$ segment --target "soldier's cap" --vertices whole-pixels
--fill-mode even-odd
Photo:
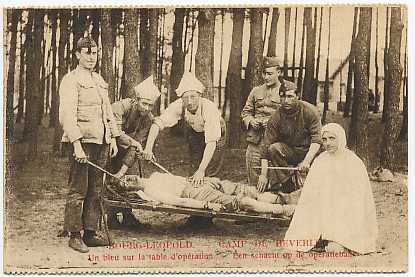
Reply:
[[[89,53],[91,52],[91,48],[96,47],[97,47],[97,45],[95,41],[90,37],[83,37],[79,39],[77,43],[77,48],[75,48],[79,51],[81,51],[82,48],[87,48]]]
[[[297,95],[297,88],[296,84],[290,81],[284,80],[280,80],[281,84],[279,91],[280,96],[282,96],[286,94],[286,92],[290,91],[294,91]]]
[[[263,58],[263,68],[276,67],[280,68],[282,67],[282,63],[280,59],[274,56],[267,56]]]

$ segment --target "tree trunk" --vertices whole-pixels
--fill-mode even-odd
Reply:
[[[149,42],[150,66],[150,74],[154,76],[154,81],[158,80],[157,71],[157,55],[158,27],[158,23],[159,13],[160,13],[159,9],[149,9],[149,33],[150,37]]]
[[[350,50],[349,59],[349,63],[347,79],[346,98],[343,116],[345,117],[349,117],[353,96],[353,90],[352,85],[354,73],[355,58],[354,43],[356,35],[357,23],[359,10],[355,7],[354,12],[353,29],[352,34]]]
[[[145,8],[139,10],[139,17],[140,21],[139,28],[139,55],[141,63],[141,79],[143,80],[151,74],[151,63],[150,46],[150,42],[149,19],[149,9]]]
[[[382,122],[386,122],[386,111],[388,108],[389,103],[388,102],[389,98],[388,95],[390,88],[389,83],[389,73],[388,56],[388,52],[389,34],[390,30],[389,25],[389,7],[387,7],[386,20],[385,42],[384,51],[384,101],[383,105]]]
[[[280,13],[278,8],[273,7],[272,14],[271,28],[270,30],[268,47],[267,56],[276,56],[276,48],[277,32],[278,22]]]
[[[358,34],[355,41],[355,89],[351,123],[349,139],[350,139],[349,145],[369,168],[368,149],[368,142],[367,140],[368,132],[367,128],[368,124],[368,105],[369,83],[369,79],[367,62],[368,62],[367,56],[369,53],[369,44],[368,36],[370,36],[370,24],[372,16],[371,8],[360,8],[359,23],[359,27]]]
[[[293,48],[292,65],[292,79],[294,82],[295,78],[295,70],[296,54],[296,49],[297,31],[298,13],[298,8],[295,8],[295,12],[294,29],[294,37]]]
[[[315,35],[316,31],[315,25],[313,28],[312,15],[312,8],[305,8],[304,20],[306,25],[307,35],[306,50],[305,69],[305,73],[303,89],[303,96],[304,100],[315,105],[316,105],[316,96],[314,88],[315,54],[316,39]]]
[[[26,43],[23,43],[23,33],[25,29],[21,27],[20,34],[20,50],[20,60],[19,81],[19,92],[18,105],[18,109],[16,119],[16,123],[21,123],[23,116],[24,112],[25,92],[25,81],[26,77],[25,70],[25,57]],[[22,22],[21,25],[22,27]]]
[[[121,91],[122,98],[131,97],[135,96],[134,90],[134,86],[141,82],[142,79],[140,59],[137,42],[138,42],[138,14],[137,9],[127,9],[125,12],[125,16],[124,23],[125,27],[124,50],[124,73],[125,85],[123,91]]]
[[[284,9],[285,13],[284,15],[285,17],[285,22],[284,29],[285,27],[284,44],[284,53],[283,70],[283,74],[284,78],[287,78],[288,76],[288,47],[290,31],[290,24],[291,12],[291,8],[286,8]]]
[[[185,56],[184,55],[182,42],[183,36],[183,29],[185,12],[185,8],[176,8],[174,14],[175,12],[175,19],[173,27],[172,50],[172,60],[170,80],[170,86],[169,93],[170,97],[169,101],[170,103],[176,100],[177,96],[175,92],[183,75],[184,69]]]
[[[41,50],[42,55],[40,60],[41,64],[40,87],[39,114],[38,119],[38,123],[40,126],[43,116],[44,116],[45,100],[45,86],[46,68],[45,64],[46,48],[46,40],[44,35],[41,43],[42,47],[42,52]]]
[[[223,110],[222,108],[222,82],[223,58],[224,32],[224,17],[225,13],[223,9],[221,9],[221,27],[220,46],[220,52],[219,67],[219,71],[218,90],[218,97],[219,109],[222,109],[222,115],[225,115],[226,105],[223,106],[224,108]],[[223,104],[226,104],[226,93],[225,96],[225,103]]]
[[[59,96],[57,88],[56,69],[57,43],[56,39],[57,25],[57,11],[55,10],[50,12],[50,19],[52,27],[51,42],[52,61],[51,80],[52,78],[51,87],[51,105],[50,116],[49,127],[55,127],[59,124],[58,115],[58,111],[59,107],[58,104],[58,100]]]
[[[108,84],[108,88],[109,96],[111,103],[116,100],[115,81],[115,77],[113,69],[113,53],[114,47],[112,23],[111,13],[111,9],[102,9],[100,17],[101,17],[101,30],[102,52],[102,75],[104,79]]]
[[[327,48],[326,69],[325,75],[324,94],[324,106],[322,118],[322,124],[325,124],[328,110],[329,108],[329,68],[330,48],[331,28],[331,7],[329,7],[329,13],[328,34],[328,43]],[[322,9],[321,11],[321,16],[322,14]],[[320,27],[321,25],[321,20],[320,22]],[[321,26],[320,28],[320,33],[321,31]],[[319,17],[321,18],[320,21],[323,17]]]
[[[8,65],[9,65],[7,81],[7,100],[6,109],[7,113],[6,118],[6,136],[8,140],[13,140],[14,128],[14,82],[15,68],[16,56],[17,34],[17,27],[21,13],[20,10],[12,9],[11,13],[8,13],[7,17],[11,16],[10,20],[11,22],[10,32],[11,32],[10,46],[9,57],[9,61]]]
[[[80,29],[82,29],[81,24],[79,20],[79,10],[77,9],[73,9],[72,12],[72,34],[73,32],[72,39],[72,57],[70,69],[72,70],[76,68],[78,64],[78,60],[77,60],[75,52],[76,52],[76,48],[77,42],[81,36],[81,32]]]
[[[262,39],[263,17],[262,10],[253,8],[249,10],[250,16],[250,36],[249,43],[248,58],[245,76],[245,84],[243,92],[241,104],[244,105],[249,94],[253,87],[260,85],[262,82],[262,55],[263,43]]]
[[[99,45],[99,33],[100,35],[99,29],[100,31],[101,10],[99,9],[93,9],[91,12],[90,17],[91,15],[92,23],[93,27],[91,31],[91,36],[95,42]],[[97,62],[95,67],[95,71],[99,73],[100,71],[100,62],[99,60],[100,56],[98,53]]]
[[[229,144],[231,148],[239,148],[241,141],[241,119],[240,115],[241,109],[241,101],[240,103],[242,88],[241,72],[242,68],[242,38],[245,14],[245,9],[233,9],[233,25],[231,49],[228,67],[225,93],[230,95],[230,110],[229,129],[229,133],[232,134],[229,138]]]
[[[160,28],[159,45],[158,50],[159,48],[159,54],[158,59],[159,61],[157,65],[158,79],[159,89],[161,90],[163,86],[163,69],[165,57],[165,26],[166,10],[162,8],[160,17],[160,24],[161,24]]]
[[[205,88],[205,97],[213,101],[214,97],[213,78],[213,74],[212,70],[214,65],[213,62],[213,48],[214,44],[215,24],[215,9],[200,9],[198,16],[198,43],[197,50],[195,56],[195,73],[197,78],[204,84]],[[260,36],[263,35],[261,31]]]
[[[407,35],[408,29],[406,29],[405,45],[404,66],[403,90],[403,102],[404,100],[403,107],[403,120],[401,130],[399,136],[399,140],[403,141],[407,141],[408,139],[408,71],[407,56],[408,44]]]
[[[374,101],[376,102],[374,104],[374,108],[373,112],[376,113],[379,111],[379,74],[378,55],[378,29],[379,8],[376,8],[376,37],[375,56],[375,97]]]
[[[26,79],[25,78],[26,83],[25,88],[26,86],[25,101],[25,109],[23,137],[23,141],[27,141],[31,127],[29,118],[32,116],[30,112],[29,106],[34,105],[29,100],[30,96],[33,92],[32,88],[33,84],[32,85],[33,65],[34,67],[33,54],[34,49],[33,42],[33,24],[34,18],[37,14],[35,10],[30,9],[28,15],[28,21],[26,25],[26,39],[25,43],[26,47]]]
[[[37,157],[38,143],[38,131],[39,125],[37,124],[39,120],[40,111],[41,91],[41,84],[40,75],[41,67],[43,63],[42,58],[42,52],[41,45],[44,35],[44,10],[36,10],[34,17],[34,23],[33,56],[32,55],[33,62],[32,71],[30,75],[29,81],[31,85],[31,92],[28,99],[27,98],[28,104],[27,108],[29,111],[30,117],[25,119],[30,122],[29,125],[30,126],[28,138],[29,142],[27,156],[28,160],[33,160]]]
[[[401,86],[402,74],[402,67],[400,62],[401,50],[401,45],[403,24],[401,20],[401,8],[392,7],[391,10],[390,33],[390,42],[388,56],[390,90],[387,96],[389,98],[386,113],[385,127],[383,137],[381,151],[381,167],[392,170],[396,169],[394,156],[394,148],[399,132],[399,98]]]
[[[299,95],[299,99],[303,99],[303,76],[304,58],[304,54],[305,34],[306,27],[305,14],[305,9],[304,7],[303,16],[303,20],[302,37],[301,44],[300,61],[298,78],[297,83],[297,89],[299,90],[298,95]]]
[[[321,7],[320,10],[320,14],[319,31],[318,44],[317,57],[315,78],[316,80],[316,91],[318,90],[319,84],[320,63],[321,55],[321,35],[322,27],[323,11],[323,7]]]
[[[75,69],[76,68],[78,64],[78,60],[75,53],[76,51],[76,47],[78,40],[84,36],[86,30],[89,29],[89,24],[87,24],[87,17],[89,13],[89,9],[74,9],[73,12],[72,20],[73,40],[72,59],[71,70]]]
[[[121,98],[120,94],[119,83],[120,60],[119,55],[120,49],[120,45],[117,45],[117,41],[121,36],[120,32],[119,27],[122,22],[122,18],[123,10],[121,9],[111,9],[111,25],[112,37],[113,35],[112,41],[114,45],[114,58],[113,56],[114,64],[114,73],[115,77],[114,82],[114,99],[115,101]]]
[[[159,77],[157,73],[157,64],[158,34],[158,22],[160,10],[155,8],[153,9],[149,9],[149,55],[150,59],[148,76],[153,74],[154,81],[156,85],[160,82]],[[160,115],[160,98],[158,98],[154,106],[153,111],[155,115]]]
[[[191,8],[192,27],[191,32],[191,38],[189,42],[190,52],[189,73],[190,72],[192,72],[193,62],[194,43],[194,34],[197,21],[197,19],[195,15],[195,10]],[[185,54],[189,53],[188,52],[188,49],[186,49]]]
[[[71,14],[69,14],[69,20],[68,24],[69,32],[67,36],[66,47],[66,56],[65,60],[67,71],[71,70],[72,66],[72,58],[70,58],[74,56],[72,55],[71,42],[71,26],[69,22],[70,22]],[[72,40],[73,42],[73,39]]]
[[[368,39],[368,46],[369,44],[367,59],[368,74],[370,77],[370,66],[371,50],[371,36],[369,36]],[[372,19],[369,23],[369,34],[373,33],[372,32]],[[372,8],[370,8],[371,10],[371,15],[372,13]],[[370,83],[369,84],[369,90],[370,88]],[[369,77],[369,82],[370,82],[370,78]]]
[[[65,60],[65,47],[70,36],[69,30],[70,10],[59,10],[60,24],[59,26],[60,34],[58,52],[58,65],[59,63],[58,72],[58,84],[60,84],[64,76],[68,71],[67,63]],[[53,151],[56,153],[60,152],[61,148],[61,138],[63,134],[63,129],[59,122],[59,109],[57,109],[55,128],[54,134]],[[56,106],[59,107],[59,96],[56,99]],[[67,53],[66,59],[70,59],[70,53]]]

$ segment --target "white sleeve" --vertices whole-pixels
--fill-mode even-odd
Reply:
[[[205,135],[205,143],[206,143],[214,141],[218,142],[221,137],[221,125],[220,123],[221,119],[221,115],[219,111],[214,103],[209,101],[210,102],[206,101],[204,104],[203,111],[203,115],[205,123],[204,127]]]
[[[167,127],[171,127],[177,124],[180,119],[181,119],[183,106],[182,99],[180,98],[169,105],[165,111],[158,117],[154,118],[154,123],[158,125],[160,129],[161,130]]]

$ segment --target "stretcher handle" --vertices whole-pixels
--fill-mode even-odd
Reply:
[[[299,171],[301,170],[297,167],[287,167],[271,166],[266,167],[269,169],[282,170],[288,170]],[[256,166],[252,168],[256,169],[260,169],[263,167],[258,166]]]
[[[172,176],[175,176],[170,172],[164,167],[157,162],[153,159],[152,159],[149,161],[164,172]]]
[[[87,163],[92,166],[103,172],[108,175],[116,179],[125,185],[128,185],[128,183],[122,179],[119,178],[113,174],[104,169],[103,168],[88,160],[87,159]]]

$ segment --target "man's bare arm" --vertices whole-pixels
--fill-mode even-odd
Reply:
[[[307,153],[304,159],[298,166],[300,170],[308,170],[312,161],[318,152],[320,148],[320,144],[316,143],[311,143],[311,144]]]

